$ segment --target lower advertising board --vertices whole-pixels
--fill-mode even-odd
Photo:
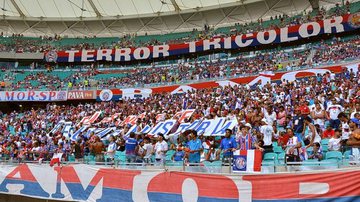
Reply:
[[[0,193],[22,195],[38,198],[62,200],[89,201],[137,201],[141,202],[152,201],[167,202],[172,201],[239,201],[243,202],[254,201],[319,201],[360,201],[360,194],[359,190],[360,178],[356,177],[360,175],[360,170],[357,168],[339,171],[327,171],[314,173],[262,174],[241,175],[237,174],[230,175],[193,173],[185,172],[168,172],[118,169],[97,167],[88,165],[71,165],[60,167],[51,167],[47,165],[22,164],[17,166],[13,165],[0,165]]]
[[[0,94],[0,101],[28,101],[42,101],[46,102],[51,101],[63,101],[67,100],[67,91],[1,91]]]

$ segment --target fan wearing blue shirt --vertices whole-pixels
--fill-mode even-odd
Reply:
[[[188,157],[189,163],[200,163],[200,153],[202,150],[202,141],[197,138],[197,134],[196,131],[192,131],[190,134],[190,136],[191,140],[187,143],[187,145],[190,151],[189,152]]]
[[[223,156],[224,158],[228,158],[232,157],[234,151],[236,150],[237,146],[236,140],[232,137],[231,138],[232,133],[232,130],[230,129],[226,129],[225,138],[222,139],[220,146],[221,151],[223,152]]]
[[[125,145],[126,155],[126,159],[128,163],[134,163],[136,158],[135,150],[138,143],[136,139],[135,138],[135,133],[133,132],[131,132],[128,139],[126,141]]]

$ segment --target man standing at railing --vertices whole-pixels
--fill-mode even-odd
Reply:
[[[347,145],[352,147],[351,154],[353,159],[351,160],[358,162],[360,159],[360,130],[359,128],[355,130],[354,130],[351,134],[347,142],[346,143]]]
[[[168,149],[168,145],[166,141],[164,139],[164,135],[160,133],[156,136],[158,136],[157,142],[154,147],[155,157],[156,163],[159,164],[159,163],[162,164],[165,162],[166,154],[166,153]]]
[[[232,130],[230,129],[226,129],[225,136],[226,137],[222,139],[220,146],[220,148],[223,153],[223,161],[226,162],[230,163],[231,161],[232,155],[233,157],[233,152],[236,150],[237,146],[236,140],[232,137],[231,138],[232,132]]]
[[[136,154],[135,151],[137,144],[138,144],[136,139],[135,138],[135,134],[136,133],[132,132],[129,134],[129,138],[126,141],[125,145],[126,155],[126,161],[129,163],[134,163],[136,158]]]
[[[202,150],[202,145],[201,140],[197,138],[197,134],[195,130],[190,133],[190,138],[191,138],[187,145],[189,150],[188,159],[190,164],[191,163],[200,163],[200,153]]]
[[[102,162],[104,161],[104,157],[103,152],[105,147],[103,143],[100,139],[99,136],[95,136],[95,142],[90,145],[90,149],[91,153],[93,153],[95,156],[95,161],[98,162]]]

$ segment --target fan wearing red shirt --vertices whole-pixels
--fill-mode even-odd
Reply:
[[[280,132],[280,136],[278,138],[278,142],[279,146],[284,147],[286,146],[290,136],[289,137],[289,133],[293,132],[294,131],[290,128],[288,128],[285,134],[285,132]]]
[[[324,139],[329,139],[333,137],[334,137],[335,132],[332,128],[331,125],[328,125],[326,129],[327,130],[324,130],[322,137]]]

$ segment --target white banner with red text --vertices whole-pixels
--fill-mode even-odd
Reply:
[[[44,54],[44,60],[47,62],[59,62],[63,63],[82,62],[110,61],[117,62],[163,58],[179,55],[190,54],[196,53],[197,54],[212,50],[224,50],[239,49],[247,47],[258,46],[291,42],[312,37],[316,37],[326,34],[332,34],[353,31],[360,27],[360,13],[353,13],[355,14],[334,17],[316,22],[309,22],[298,25],[262,31],[255,33],[240,34],[240,35],[225,37],[215,37],[211,39],[208,39],[179,44],[168,44],[144,47],[137,47],[113,49],[83,50],[50,51]]]

